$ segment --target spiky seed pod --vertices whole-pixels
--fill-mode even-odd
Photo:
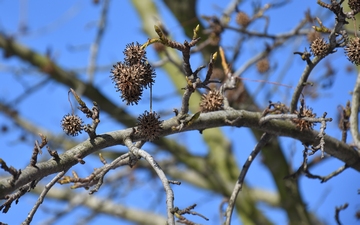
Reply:
[[[160,116],[155,112],[150,112],[146,111],[138,117],[138,121],[137,125],[138,125],[136,133],[137,133],[146,138],[146,140],[152,141],[156,139],[159,135],[161,130],[162,130],[162,125],[161,127],[162,120],[160,120]]]
[[[358,37],[356,37],[349,40],[348,43],[344,49],[347,56],[348,60],[357,65],[360,65],[360,38]]]
[[[256,65],[258,72],[262,74],[267,72],[268,71],[270,67],[269,60],[266,58],[259,60]]]
[[[218,90],[212,90],[207,93],[208,94],[203,94],[201,100],[200,104],[201,112],[208,112],[215,111],[223,109],[223,106],[224,98]]]
[[[139,63],[143,61],[146,61],[146,51],[143,49],[142,49],[140,44],[139,43],[133,44],[135,43],[129,43],[131,44],[127,44],[125,49],[123,52],[125,56],[124,60],[125,64],[130,65],[138,64]]]
[[[358,0],[349,0],[348,3],[349,6],[353,11],[358,12],[360,11],[360,1]]]
[[[313,113],[311,108],[304,107],[302,115],[300,115],[300,118],[293,119],[293,124],[294,122],[299,129],[300,127],[300,131],[305,130],[303,129],[312,130],[315,123],[307,121],[301,119],[301,117],[305,117],[314,118],[316,117],[316,114]],[[298,111],[295,110],[294,114],[298,114]]]
[[[127,105],[132,104],[138,104],[138,102],[141,98],[142,93],[143,89],[138,77],[139,69],[138,67],[134,66],[129,66],[121,62],[118,62],[111,71],[112,75],[111,76],[112,79],[115,84],[116,89],[121,92],[121,98],[122,98],[124,102],[125,100]]]
[[[155,75],[155,71],[152,66],[148,63],[146,62],[142,62],[137,65],[133,65],[137,68],[134,70],[137,70],[136,77],[138,80],[140,85],[141,85],[145,88],[152,86],[154,84],[155,80],[154,81]]]
[[[319,38],[323,37],[321,35],[321,33],[314,31],[312,31],[308,33],[307,36],[307,40],[309,43],[313,43],[313,41],[314,41],[318,38]]]
[[[237,24],[238,24],[243,27],[247,27],[249,25],[250,21],[250,19],[248,15],[244,12],[238,12],[236,16],[236,20]]]
[[[314,56],[321,57],[322,57],[326,56],[329,52],[329,44],[322,38],[316,38],[312,43],[310,47],[311,51],[312,52]]]
[[[68,114],[64,116],[61,122],[61,125],[63,130],[67,135],[76,136],[83,130],[83,122],[81,118],[79,116],[71,114]]]

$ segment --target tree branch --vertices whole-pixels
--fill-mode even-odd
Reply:
[[[170,225],[175,225],[174,214],[173,215],[172,211],[174,208],[174,195],[173,191],[170,186],[169,181],[166,176],[164,172],[150,154],[134,145],[129,137],[124,138],[124,144],[129,148],[130,152],[145,159],[151,166],[155,171],[159,177],[162,183],[166,193],[167,216],[167,224]]]
[[[235,206],[235,202],[238,194],[242,189],[243,184],[248,170],[250,168],[251,164],[263,147],[264,146],[270,141],[273,136],[267,133],[264,133],[260,140],[257,144],[254,149],[250,154],[250,155],[247,160],[243,166],[243,168],[238,178],[238,180],[233,190],[233,192],[229,200],[229,202],[228,207],[227,207],[225,216],[226,218],[225,225],[230,225],[231,223],[231,217],[233,210]]]
[[[254,128],[273,135],[291,137],[304,143],[317,145],[319,141],[318,136],[319,132],[310,130],[306,130],[300,131],[291,121],[273,120],[261,126],[258,124],[261,117],[261,113],[257,113],[240,110],[228,110],[226,111],[219,111],[201,114],[199,118],[190,125],[183,128],[181,131],[172,129],[178,125],[176,117],[164,121],[162,130],[159,136],[169,136],[167,135],[193,130],[201,130],[223,126],[229,126],[228,121],[235,121],[232,126],[241,126]],[[0,179],[0,200],[18,188],[34,180],[40,179],[51,174],[59,172],[68,169],[79,162],[75,156],[83,158],[92,153],[106,147],[122,144],[125,137],[132,135],[134,141],[140,141],[141,137],[133,133],[133,128],[129,128],[123,130],[113,131],[99,135],[93,140],[87,140],[80,144],[59,155],[60,161],[50,160],[46,162],[37,163],[38,168],[26,167],[22,172],[18,179],[15,181],[15,185],[11,186],[9,182],[10,177],[6,178]],[[360,154],[350,146],[332,137],[325,135],[324,137],[325,145],[324,149],[326,153],[335,157],[342,161],[355,170],[360,171]]]
[[[360,153],[360,139],[358,123],[359,123],[358,117],[359,113],[360,99],[360,73],[358,73],[357,78],[353,92],[352,97],[351,109],[350,120],[350,129],[355,145],[357,148]]]

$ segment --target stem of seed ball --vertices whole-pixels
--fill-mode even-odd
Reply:
[[[152,113],[152,83],[150,86],[150,113]]]

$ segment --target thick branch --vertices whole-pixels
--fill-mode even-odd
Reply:
[[[163,129],[160,135],[165,136],[190,130],[202,130],[210,128],[225,126],[229,126],[228,121],[234,121],[231,126],[241,126],[254,128],[270,134],[281,136],[291,137],[307,144],[318,144],[319,140],[317,139],[319,132],[315,131],[307,130],[300,131],[293,123],[289,121],[273,120],[261,126],[258,124],[262,114],[240,110],[227,110],[201,114],[199,118],[190,125],[185,127],[180,131],[172,129],[178,125],[177,118],[172,118],[163,122]],[[133,128],[110,132],[100,135],[92,140],[87,140],[67,151],[63,154],[59,155],[60,159],[58,162],[51,160],[37,164],[38,168],[28,167],[22,170],[22,174],[12,187],[9,182],[10,177],[1,179],[0,182],[0,200],[18,188],[33,180],[42,178],[51,174],[59,172],[69,168],[78,163],[76,156],[83,158],[96,151],[106,147],[122,144],[124,139],[132,134]],[[360,171],[360,154],[350,146],[332,137],[325,135],[325,152],[337,158],[356,170]],[[133,133],[133,142],[139,141],[141,137]]]

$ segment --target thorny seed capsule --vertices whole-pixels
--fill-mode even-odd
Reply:
[[[71,114],[68,114],[64,116],[61,122],[61,125],[63,130],[67,135],[76,136],[83,130],[83,122],[81,118],[79,116]]]
[[[312,43],[310,47],[311,51],[312,52],[314,56],[322,57],[326,56],[329,52],[329,44],[322,38],[316,38]]]
[[[136,133],[138,133],[146,138],[146,140],[152,141],[156,139],[159,135],[162,128],[161,126],[162,120],[160,120],[160,116],[155,112],[150,112],[146,111],[138,117],[138,125]]]
[[[355,37],[355,38],[350,39],[347,45],[344,49],[347,56],[348,60],[357,65],[360,65],[360,39],[359,37]]]
[[[223,104],[224,98],[218,90],[212,90],[207,93],[208,94],[203,94],[201,100],[200,104],[201,112],[208,112],[215,111],[223,109]]]

